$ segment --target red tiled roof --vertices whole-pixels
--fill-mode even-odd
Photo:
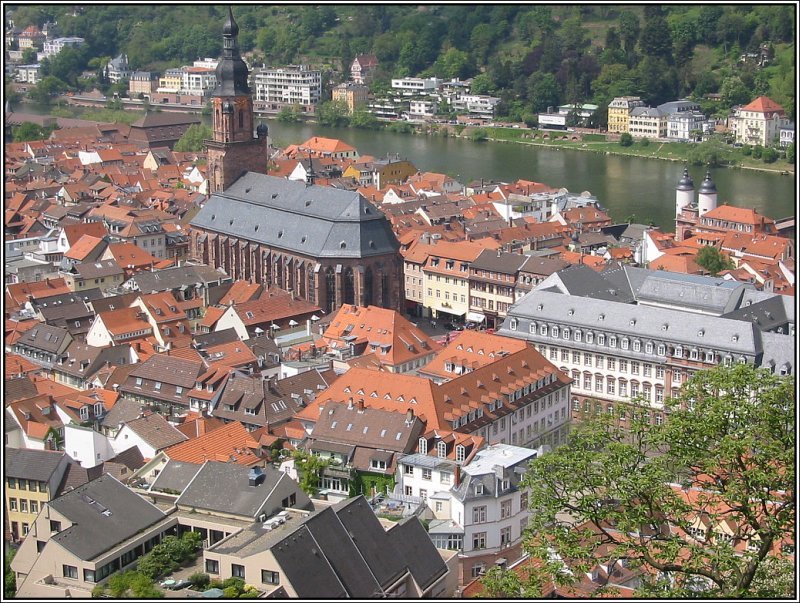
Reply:
[[[253,451],[258,449],[259,445],[252,437],[246,428],[240,422],[236,421],[212,431],[178,444],[169,447],[165,451],[169,458],[177,461],[200,464],[206,461],[214,461],[231,462],[236,464],[248,466],[260,462],[261,458],[255,455]]]
[[[785,111],[782,106],[781,106],[771,99],[765,96],[760,96],[750,103],[741,108],[743,109],[741,110],[765,113],[770,112],[777,112],[781,113]]]

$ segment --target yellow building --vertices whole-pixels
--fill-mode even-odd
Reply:
[[[469,287],[470,265],[480,254],[485,247],[475,243],[463,241],[454,243],[448,242],[439,242],[429,250],[429,255],[423,267],[424,278],[423,305],[431,318],[463,320],[469,309]]]
[[[176,92],[181,89],[183,80],[183,71],[179,68],[175,69],[168,69],[164,74],[164,76],[159,78],[157,92]]]
[[[614,98],[608,106],[608,133],[624,133],[629,132],[629,125],[630,113],[636,107],[645,105],[639,97],[627,96]]]
[[[355,110],[366,106],[368,97],[368,87],[363,85],[350,82],[346,82],[337,86],[332,89],[332,101],[343,101],[348,107],[350,114],[354,113]]]
[[[5,496],[6,516],[12,537],[16,541],[24,539],[44,504],[55,498],[67,467],[73,461],[64,451],[56,451],[12,448],[8,447],[5,451]]]

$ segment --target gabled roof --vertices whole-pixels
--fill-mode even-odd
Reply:
[[[133,492],[109,475],[104,475],[75,489],[48,503],[51,508],[66,517],[72,525],[51,537],[51,541],[58,543],[80,559],[88,561],[109,550],[166,517],[163,512],[146,500]]]
[[[396,311],[375,306],[360,307],[345,303],[331,319],[330,323],[323,335],[323,340],[329,348],[345,349],[351,344],[368,344],[366,351],[375,351],[377,359],[382,363],[392,365],[400,365],[416,358],[430,354],[440,347],[437,343]]]
[[[240,422],[232,422],[225,426],[188,441],[167,448],[165,452],[169,458],[179,461],[194,463],[202,463],[206,461],[219,461],[248,466],[259,463],[262,459],[254,454],[253,450],[259,449],[259,444],[250,435],[246,428]]]
[[[784,108],[768,97],[764,96],[760,96],[748,104],[742,107],[741,110],[765,113],[770,112],[777,112],[782,113]]]
[[[155,413],[150,413],[127,422],[126,426],[150,446],[157,451],[164,449],[176,444],[188,440],[187,436],[180,432],[167,421],[161,414]]]
[[[48,482],[56,471],[61,465],[65,456],[71,462],[70,458],[62,451],[42,450],[6,447],[4,453],[4,477],[9,477]]]
[[[525,349],[527,345],[526,341],[509,338],[472,330],[465,330],[444,348],[436,354],[435,358],[419,370],[420,375],[433,375],[447,379],[455,378],[460,374],[453,370],[447,371],[445,365],[450,364],[465,367],[471,370],[490,364],[504,355]]]

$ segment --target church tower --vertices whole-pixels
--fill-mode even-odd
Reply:
[[[255,129],[252,97],[248,84],[248,67],[240,56],[237,39],[238,27],[229,6],[229,17],[223,28],[223,54],[216,69],[217,86],[211,97],[213,117],[213,140],[207,140],[209,194],[217,193],[226,189],[247,171],[266,173],[267,165],[268,131],[266,125],[262,123]]]

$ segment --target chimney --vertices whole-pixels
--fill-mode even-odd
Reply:
[[[248,485],[251,487],[257,487],[260,483],[264,481],[265,476],[259,467],[252,467],[248,474]]]
[[[348,410],[352,410],[354,407],[354,400],[351,396],[348,400]]]
[[[357,409],[359,413],[363,413],[364,409],[364,400],[363,398],[359,398],[357,402]]]
[[[496,566],[502,570],[505,570],[507,566],[507,559],[503,557],[496,559],[495,564]]]
[[[409,408],[407,411],[406,420],[406,424],[409,425],[414,421],[414,413],[413,409]]]

